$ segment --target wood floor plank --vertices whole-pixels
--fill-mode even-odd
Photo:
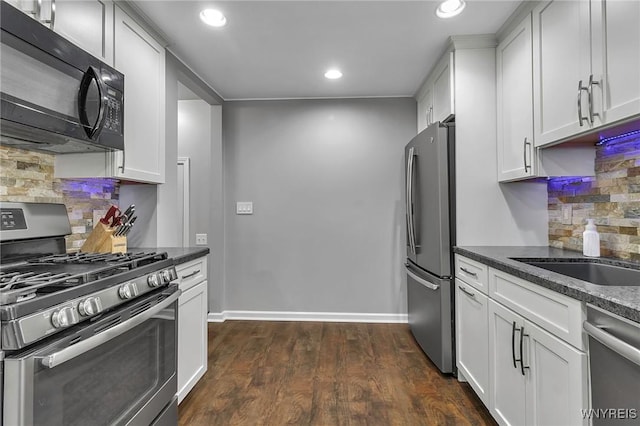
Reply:
[[[419,348],[406,324],[383,324],[227,321],[209,324],[208,371],[179,406],[179,425],[277,425],[351,426],[422,425],[494,425],[492,418],[468,385],[460,383],[453,377],[441,374]]]

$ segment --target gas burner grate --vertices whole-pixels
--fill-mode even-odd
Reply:
[[[35,297],[37,293],[44,293],[49,292],[48,288],[59,288],[60,285],[67,286],[71,286],[81,284],[85,281],[82,276],[75,275],[68,273],[9,271],[0,271],[0,290],[3,296],[0,299],[11,298],[7,301],[18,301],[27,300]],[[6,300],[0,300],[0,304],[6,303]]]

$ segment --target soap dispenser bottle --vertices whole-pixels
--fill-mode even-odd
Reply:
[[[596,257],[600,257],[600,238],[594,223],[594,219],[587,219],[587,224],[583,233],[583,253],[585,256]]]

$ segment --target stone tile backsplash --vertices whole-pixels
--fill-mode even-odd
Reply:
[[[548,185],[549,233],[549,242],[550,246],[582,251],[582,236],[587,218],[594,218],[601,241],[601,255],[625,259],[640,260],[640,134],[636,133],[607,143],[596,148],[595,177],[550,179]],[[563,219],[563,208],[572,210],[569,220]]]
[[[49,154],[22,150],[4,146],[0,146],[0,201],[52,203],[65,203],[69,216],[72,233],[67,239],[67,251],[77,251],[81,246],[93,228],[94,214],[100,214],[105,211],[113,204],[118,205],[119,189],[119,182],[114,179],[54,179],[54,156]]]

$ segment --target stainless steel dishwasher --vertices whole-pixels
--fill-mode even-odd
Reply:
[[[591,418],[593,426],[610,425],[624,426],[631,425],[640,425],[640,324],[629,320],[587,303],[587,321],[583,323],[583,328],[589,337],[589,353],[592,409],[583,415]]]

